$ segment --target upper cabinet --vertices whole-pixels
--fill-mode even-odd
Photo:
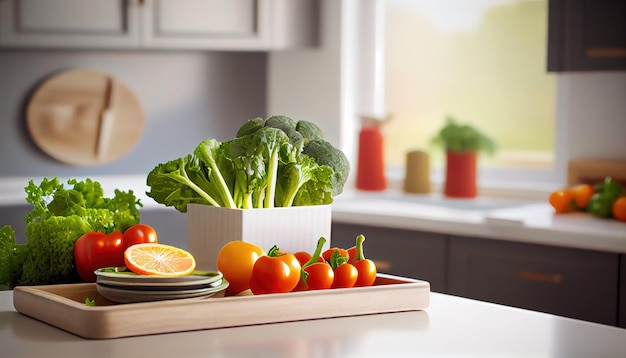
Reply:
[[[97,48],[143,48],[229,50],[276,50],[312,46],[317,44],[318,14],[319,0],[4,0],[0,0],[0,43],[7,47]]]
[[[626,0],[549,0],[548,71],[560,72],[571,71],[597,71],[626,70]]]

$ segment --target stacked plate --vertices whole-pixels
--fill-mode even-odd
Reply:
[[[97,269],[95,273],[97,278],[97,290],[100,295],[111,301],[119,303],[129,303],[188,298],[204,298],[223,293],[228,286],[228,281],[224,279],[222,273],[215,271],[195,271],[188,276],[172,277],[139,275],[132,272],[123,267]]]

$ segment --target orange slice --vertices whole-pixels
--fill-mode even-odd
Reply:
[[[131,271],[141,275],[178,276],[183,276],[191,274],[194,270],[196,266],[195,258],[188,252],[182,249],[173,246],[157,243],[143,243],[130,246],[125,250],[124,254],[125,264]]]

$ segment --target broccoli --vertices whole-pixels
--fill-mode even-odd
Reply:
[[[300,140],[303,145],[303,149],[304,153],[312,157],[318,165],[327,165],[334,171],[332,183],[332,195],[335,196],[341,194],[350,172],[350,165],[348,159],[342,151],[335,147],[323,138],[323,131],[315,124],[306,120],[295,121],[287,116],[279,115],[268,117],[265,121],[260,118],[248,121],[239,129],[238,133],[250,133],[263,127],[271,127],[281,129],[290,138],[290,142],[299,146]]]
[[[311,122],[301,120],[296,123],[296,130],[304,137],[304,143],[305,147],[311,140],[316,140],[323,139],[324,137],[323,131],[315,124]]]
[[[110,233],[116,230],[123,232],[129,227],[139,222],[139,211],[137,207],[142,205],[132,192],[122,192],[116,189],[114,198],[105,198],[100,183],[88,179],[84,181],[68,180],[68,184],[74,186],[66,189],[56,177],[52,179],[44,178],[38,186],[31,179],[25,190],[27,194],[27,201],[33,205],[33,209],[25,218],[26,224],[25,235],[28,241],[22,245],[15,244],[15,233],[9,226],[5,226],[0,232],[0,284],[12,288],[16,285],[31,285],[76,282],[80,280],[75,268],[73,253],[75,241],[86,232],[97,231]]]
[[[280,129],[269,127],[264,127],[252,133],[223,143],[224,156],[233,163],[235,170],[234,196],[239,199],[239,207],[243,208],[262,207],[269,208],[275,206],[275,194],[281,147],[290,145],[288,136]]]
[[[312,140],[303,149],[304,153],[312,157],[320,165],[327,165],[333,169],[332,192],[333,196],[336,196],[342,193],[344,185],[349,174],[350,168],[350,164],[347,158],[343,152],[326,141],[322,139],[318,139]]]
[[[235,139],[223,142],[209,138],[198,145],[192,154],[159,164],[148,173],[147,184],[151,189],[146,194],[157,202],[172,207],[183,213],[187,212],[187,204],[193,203],[231,208],[263,208],[331,204],[334,196],[341,193],[349,171],[349,165],[344,153],[323,140],[321,129],[313,123],[302,121],[296,122],[287,116],[272,116],[266,119],[256,118],[246,121],[238,130]]]

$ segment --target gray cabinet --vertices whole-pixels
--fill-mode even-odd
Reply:
[[[228,50],[276,50],[317,45],[317,37],[319,0],[2,0],[0,4],[0,45],[11,47],[90,48],[122,48]]]
[[[355,245],[355,239],[358,234],[363,234],[366,238],[364,245],[364,253],[366,257],[375,261],[379,272],[430,281],[432,291],[439,292],[446,292],[446,275],[447,255],[446,251],[447,239],[445,235],[396,229],[337,223],[333,223],[331,235],[331,245],[335,247],[349,248]]]
[[[621,71],[626,70],[626,0],[549,0],[548,59],[548,71]]]
[[[604,324],[617,325],[619,255],[616,254],[505,241],[462,237],[450,237],[448,293],[460,296],[560,315]]]
[[[619,315],[618,322],[618,326],[626,329],[626,255],[620,255],[619,276],[619,306],[618,311]]]
[[[604,252],[491,239],[445,235],[426,232],[333,222],[330,245],[347,248],[353,246],[357,234],[363,234],[367,238],[364,245],[365,255],[376,262],[380,272],[426,280],[430,282],[432,291],[454,295],[578,319],[626,328],[626,255]]]
[[[138,1],[112,0],[6,0],[0,2],[0,22],[1,42],[2,46],[19,47],[61,47],[76,48],[83,47],[87,48],[100,47],[136,47],[139,43],[139,5]]]

